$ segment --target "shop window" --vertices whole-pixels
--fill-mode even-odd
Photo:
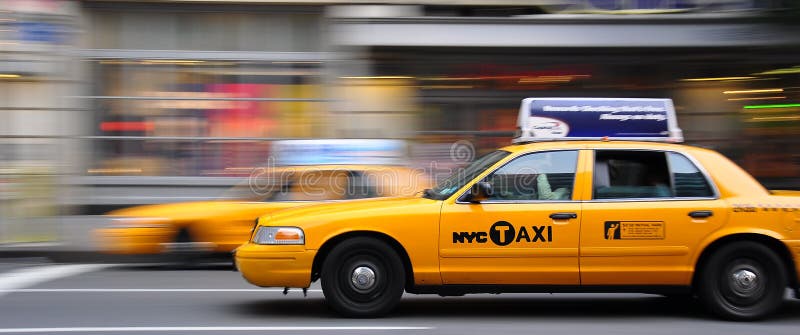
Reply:
[[[95,135],[102,136],[93,143],[96,159],[87,172],[93,175],[206,176],[240,176],[249,174],[252,169],[267,164],[270,151],[270,138],[301,138],[317,136],[319,115],[326,110],[320,79],[321,64],[306,64],[219,60],[166,59],[158,60],[134,59],[96,60],[95,95]]]

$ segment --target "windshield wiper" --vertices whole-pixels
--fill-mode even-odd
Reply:
[[[435,192],[431,189],[424,189],[423,192],[423,197],[426,198],[430,199],[434,199],[434,196]]]

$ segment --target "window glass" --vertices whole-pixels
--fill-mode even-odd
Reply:
[[[704,176],[694,164],[689,159],[682,155],[677,153],[668,153],[669,164],[673,176],[675,193],[676,197],[713,197],[713,192],[708,182]]]
[[[386,167],[374,168],[360,173],[356,171],[350,184],[354,191],[351,198],[355,198],[366,193],[370,195],[362,197],[386,197],[407,196],[415,194],[424,189],[431,187],[428,176],[420,169],[404,168]]]
[[[487,169],[507,156],[510,152],[498,150],[489,153],[479,158],[471,163],[466,167],[458,170],[446,179],[440,182],[433,188],[425,192],[425,197],[438,200],[442,200],[446,199],[462,187]]]
[[[486,179],[492,186],[494,193],[488,200],[565,200],[571,198],[575,176],[578,155],[578,151],[557,151],[531,154],[519,157],[495,171]]]
[[[422,188],[430,186],[427,175],[420,170],[403,167],[391,167],[371,166],[367,169],[362,170],[356,169],[320,168],[313,166],[298,166],[296,167],[269,167],[253,170],[251,176],[220,195],[221,199],[238,199],[250,201],[289,201],[342,200],[383,197],[411,196],[418,193]]]
[[[601,150],[596,151],[593,182],[594,199],[645,198],[658,198],[673,197],[673,192],[671,187],[665,152]]]

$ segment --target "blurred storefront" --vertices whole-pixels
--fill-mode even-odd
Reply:
[[[94,115],[92,135],[98,136],[92,147],[94,165],[87,170],[90,175],[201,176],[239,175],[264,163],[269,149],[269,139],[325,137],[324,117],[327,108],[322,87],[322,70],[329,58],[323,51],[321,8],[308,6],[292,7],[248,6],[200,6],[164,4],[87,2],[84,6],[88,48],[83,51],[82,58],[90,62],[92,91],[86,98]]]
[[[64,97],[74,95],[78,73],[74,69],[75,60],[69,54],[78,30],[79,4],[74,2],[47,0],[0,0],[0,243],[24,243],[57,240],[57,230],[52,217],[58,214],[59,190],[57,176],[65,173],[64,162],[69,159],[61,153],[69,152],[71,148],[58,139],[75,130],[68,121],[81,112],[78,104]]]
[[[0,130],[4,168],[61,176],[56,183],[65,185],[53,201],[82,212],[95,214],[116,206],[210,198],[266,162],[272,140],[290,138],[389,138],[409,140],[410,163],[427,169],[447,168],[464,162],[452,160],[453,143],[466,140],[480,153],[510,143],[520,99],[531,96],[672,97],[688,142],[721,150],[771,186],[800,188],[800,134],[800,82],[800,36],[797,25],[778,22],[762,10],[779,8],[783,2],[715,1],[517,0],[478,1],[470,0],[369,1],[370,5],[354,5],[355,1],[201,1],[1,0],[0,7]],[[12,179],[0,176],[0,195],[19,194],[11,191],[17,172]]]
[[[512,15],[504,17],[480,17],[459,15],[459,11],[436,11],[456,15],[431,17],[423,10],[413,16],[361,17],[346,6],[330,11],[335,20],[333,42],[340,50],[358,52],[374,79],[404,77],[417,88],[418,109],[416,138],[423,141],[448,143],[469,138],[481,153],[506,144],[514,132],[519,102],[524,97],[669,97],[675,99],[679,119],[688,143],[717,149],[738,162],[771,188],[800,188],[800,150],[792,150],[800,144],[797,130],[800,93],[800,26],[785,17],[766,16],[755,7],[733,2],[727,4],[736,11],[702,12],[672,8],[651,8],[650,15],[611,15],[625,10],[608,10],[596,15]]]
[[[429,49],[422,53],[417,49],[375,47],[373,52],[379,76],[405,75],[413,78],[420,103],[418,135],[424,137],[471,138],[480,149],[487,150],[506,144],[515,131],[519,101],[527,96],[584,97],[670,97],[675,100],[680,120],[689,143],[718,149],[743,163],[744,155],[763,153],[762,148],[773,140],[781,142],[796,138],[794,118],[786,117],[799,111],[792,103],[800,97],[797,73],[778,74],[782,71],[797,71],[794,59],[800,50],[794,50],[790,56],[765,49],[744,54],[730,50],[582,50],[563,51],[524,48],[515,50]],[[754,171],[771,167],[745,164]],[[776,104],[781,107],[758,109],[754,106]]]

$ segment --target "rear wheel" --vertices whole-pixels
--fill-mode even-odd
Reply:
[[[701,270],[698,286],[698,294],[702,302],[715,314],[723,318],[735,320],[756,320],[767,316],[779,308],[782,302],[787,282],[787,277],[785,268],[779,256],[767,246],[754,242],[747,241],[727,245],[722,247],[713,254]]]
[[[332,309],[342,315],[349,317],[376,317],[386,314],[396,307],[403,293],[405,282],[405,270],[397,252],[385,243],[377,239],[366,237],[356,237],[342,242],[333,248],[325,259],[321,273],[321,286],[326,299]]]
[[[168,243],[166,255],[167,261],[167,266],[181,269],[182,268],[186,269],[195,267],[198,263],[201,257],[201,253],[197,248],[192,235],[188,228],[183,227],[176,233],[172,243]]]

